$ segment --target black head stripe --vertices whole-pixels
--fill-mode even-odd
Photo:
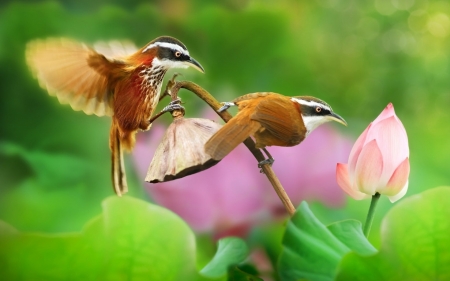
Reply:
[[[328,115],[330,114],[332,110],[330,106],[325,102],[317,98],[308,96],[296,96],[298,97],[293,97],[301,106],[301,110],[303,115],[306,116],[319,116]],[[320,110],[317,110],[318,107],[320,107]]]
[[[150,42],[149,45],[150,45],[157,42],[164,43],[168,43],[175,44],[180,46],[185,50],[187,50],[186,46],[180,41],[178,39],[168,36],[163,36],[159,37]]]

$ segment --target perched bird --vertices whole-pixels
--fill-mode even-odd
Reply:
[[[123,150],[131,151],[135,143],[135,135],[138,130],[147,130],[151,127],[150,119],[159,101],[161,88],[164,76],[168,69],[192,67],[203,73],[203,67],[194,59],[190,55],[185,45],[177,39],[163,35],[153,40],[139,50],[129,43],[125,44],[115,41],[92,48],[82,43],[68,39],[52,39],[31,41],[26,47],[26,58],[29,66],[43,88],[56,97],[62,104],[70,104],[74,110],[81,110],[88,114],[94,114],[98,116],[112,116],[112,123],[110,131],[109,143],[112,154],[112,180],[115,191],[119,196],[128,191],[123,161]]]
[[[297,145],[303,141],[312,130],[324,123],[330,121],[334,121],[347,125],[344,119],[332,111],[331,107],[323,101],[317,98],[309,96],[303,96],[289,97],[275,93],[267,92],[260,92],[245,95],[237,98],[231,102],[226,102],[219,112],[227,109],[231,106],[238,106],[239,111],[236,116],[231,119],[217,132],[209,139],[205,145],[205,152],[218,161],[222,159],[249,136],[254,136],[256,143],[256,148],[263,149],[267,146],[283,146],[288,147]],[[268,159],[272,161],[264,161],[259,164],[272,163],[274,159]]]

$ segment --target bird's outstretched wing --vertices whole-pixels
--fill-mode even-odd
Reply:
[[[54,38],[43,40],[35,40],[28,43],[26,50],[26,58],[28,65],[39,82],[41,86],[49,92],[49,94],[57,97],[60,103],[65,104],[69,104],[75,110],[81,110],[88,114],[94,114],[99,116],[112,115],[111,98],[113,92],[109,89],[108,80],[109,70],[121,62],[120,60],[129,50],[117,43],[99,45],[99,49],[106,54],[100,53],[82,43],[73,40],[62,38]]]
[[[116,60],[124,60],[129,56],[137,52],[138,48],[130,41],[123,40],[123,41],[114,40],[110,41],[98,41],[93,45],[93,49],[100,54],[104,55],[107,59],[111,61]]]

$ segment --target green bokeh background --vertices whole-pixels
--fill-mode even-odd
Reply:
[[[71,0],[67,1],[3,1],[0,8],[0,218],[22,231],[55,232],[79,231],[84,223],[101,212],[100,201],[113,193],[110,184],[110,159],[108,145],[109,119],[86,115],[61,105],[40,88],[27,69],[24,54],[26,42],[36,38],[69,37],[90,43],[100,40],[129,39],[141,46],[159,35],[171,35],[186,43],[192,55],[207,69],[205,75],[183,70],[183,78],[200,84],[220,100],[227,100],[249,92],[272,91],[290,95],[312,95],[325,99],[350,125],[339,130],[355,139],[388,103],[392,102],[408,133],[411,155],[411,172],[408,196],[436,186],[449,184],[450,136],[450,83],[449,74],[450,58],[450,3],[445,1],[407,0],[359,1],[355,0],[279,1],[204,0],[112,1]],[[315,203],[311,208],[324,223],[346,218],[364,219],[369,202],[349,200],[345,208],[331,211]],[[143,189],[142,179],[133,176],[131,161],[127,158],[131,195],[149,200]],[[378,228],[382,217],[392,205],[385,197],[381,199],[370,240],[379,244]],[[181,92],[189,116],[198,116],[204,105],[192,95]],[[170,122],[166,116],[162,122]]]

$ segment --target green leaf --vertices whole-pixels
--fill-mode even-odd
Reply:
[[[244,271],[238,267],[236,266],[230,266],[228,270],[228,281],[262,281],[264,280],[254,275]]]
[[[2,277],[6,280],[184,280],[197,280],[201,278],[198,274],[195,267],[195,241],[193,233],[185,223],[177,216],[164,208],[139,200],[128,197],[119,198],[114,196],[103,201],[103,214],[87,223],[82,232],[62,235],[28,234],[17,233],[14,229],[4,224],[0,224],[0,265],[3,270]]]
[[[288,223],[285,234],[283,238],[283,245],[278,264],[278,269],[281,280],[297,280],[302,279],[323,281],[328,280],[333,280],[337,266],[344,255],[353,249],[363,254],[372,253],[376,251],[373,247],[362,234],[361,224],[352,220],[337,222],[328,227],[324,226],[314,215],[309,208],[307,202],[302,202],[297,211]]]
[[[362,280],[366,281],[375,280],[450,280],[450,191],[450,187],[438,187],[405,199],[394,206],[383,220],[381,228],[381,249],[377,254],[369,257],[360,256],[356,253],[349,253],[342,261],[340,265],[337,280]]]
[[[346,220],[334,223],[327,226],[328,230],[337,238],[350,249],[355,252],[362,255],[368,255],[375,254],[377,251],[375,247],[368,241],[364,235],[362,229],[362,225],[360,221],[354,220]]]
[[[241,262],[247,257],[248,253],[248,247],[242,239],[235,237],[229,237],[218,240],[218,248],[216,253],[212,260],[199,272],[203,275],[212,278],[217,278],[226,275],[228,267],[231,265],[239,264]]]

